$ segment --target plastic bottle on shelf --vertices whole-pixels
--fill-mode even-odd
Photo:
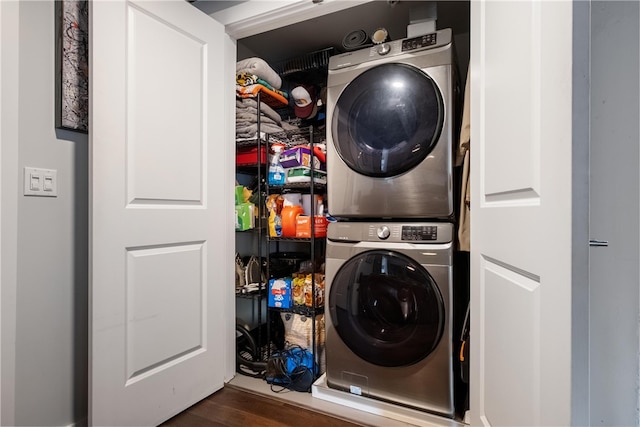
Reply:
[[[297,217],[304,214],[304,210],[302,206],[298,205],[285,205],[282,210],[281,218],[282,228],[282,237],[296,237],[296,231]]]
[[[285,184],[285,171],[280,162],[280,155],[284,146],[278,145],[274,145],[272,146],[274,153],[271,159],[270,165],[268,171],[268,185],[277,185],[281,186]]]

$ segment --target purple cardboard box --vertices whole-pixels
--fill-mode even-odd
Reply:
[[[280,156],[280,164],[285,168],[290,168],[302,166],[311,167],[310,158],[310,151],[309,147],[296,147],[284,151]],[[318,170],[323,170],[325,166],[316,156],[313,156],[314,168]]]

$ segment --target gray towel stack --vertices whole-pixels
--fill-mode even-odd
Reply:
[[[252,98],[236,98],[236,139],[257,138],[257,122],[258,114],[257,101]],[[261,102],[260,107],[260,133],[276,133],[283,132],[282,124],[280,115],[267,105]]]

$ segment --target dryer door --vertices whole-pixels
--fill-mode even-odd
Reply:
[[[436,283],[424,267],[405,255],[394,251],[373,250],[358,254],[343,264],[332,281],[329,296],[329,307],[335,329],[342,340],[360,358],[376,365],[389,367],[410,365],[423,359],[435,349],[444,331],[445,319],[445,308],[442,296]]]
[[[346,87],[337,100],[332,119],[332,135],[336,151],[348,166],[359,174],[374,177],[393,177],[408,171],[423,161],[435,146],[440,135],[444,119],[444,108],[441,94],[435,82],[426,74],[419,69],[405,64],[392,63],[377,66],[360,74]]]

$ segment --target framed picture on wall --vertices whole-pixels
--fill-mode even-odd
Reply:
[[[87,133],[89,124],[88,109],[89,85],[88,52],[88,0],[59,0],[55,2],[56,60],[56,86],[55,109],[56,113],[55,124],[57,128],[65,129]]]

